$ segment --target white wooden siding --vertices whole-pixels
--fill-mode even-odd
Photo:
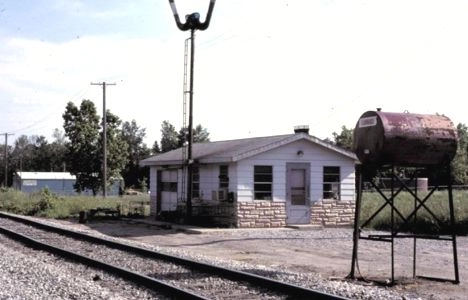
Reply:
[[[177,194],[173,192],[167,192],[163,191],[162,193],[161,191],[161,198],[165,200],[161,202],[161,210],[164,211],[175,211],[177,207]]]
[[[229,184],[229,191],[235,191],[235,189],[238,185],[237,170],[237,164],[233,163],[231,163],[228,168]]]
[[[318,201],[322,200],[323,194],[323,166],[340,166],[341,192],[341,200],[354,200],[354,161],[349,158],[325,148],[311,143],[307,141],[298,141],[288,145],[239,161],[237,165],[237,197],[238,201],[250,201],[254,200],[253,169],[255,165],[269,165],[273,166],[273,201],[285,201],[286,197],[286,163],[290,162],[305,163],[310,163],[311,168],[310,179],[310,183],[311,201]],[[300,149],[304,154],[301,156],[296,155]]]
[[[348,201],[354,201],[355,199],[355,167],[353,163],[352,165],[348,166],[342,166],[341,169],[341,200]]]
[[[157,168],[155,167],[151,167],[150,170],[150,181],[149,185],[150,193],[152,197],[156,197],[157,187]]]
[[[219,191],[219,172],[220,164],[215,164],[211,165],[202,165],[199,167],[200,175],[200,198],[203,200],[217,200],[212,198],[213,191]],[[232,164],[228,164],[228,170],[229,182],[228,191],[232,191],[232,187],[235,186],[236,182],[235,178],[236,174],[236,170],[235,165],[231,163]]]
[[[183,187],[182,185],[182,181],[185,175],[185,184],[187,184],[187,172],[184,172],[183,168],[179,168],[178,170],[177,168],[177,200],[178,202],[182,202],[186,201],[186,191],[182,192]],[[186,185],[185,188],[186,190]]]
[[[199,167],[200,173],[200,198],[204,200],[212,200],[212,191],[218,191],[219,181],[218,177],[219,175],[219,165],[204,165]]]
[[[154,216],[156,215],[157,203],[157,168],[155,167],[150,167],[150,180],[149,184],[150,194],[150,213],[153,217]]]

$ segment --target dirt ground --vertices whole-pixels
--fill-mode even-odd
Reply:
[[[118,221],[97,222],[93,221],[86,224],[78,224],[72,220],[71,224],[94,230],[110,236],[119,237],[160,246],[186,250],[202,255],[276,267],[291,271],[320,273],[323,278],[344,279],[351,272],[352,251],[353,245],[351,228],[318,229],[305,228],[295,229],[264,229],[261,235],[259,229],[207,229],[187,230],[175,227],[168,229],[146,223]],[[396,284],[389,288],[426,299],[468,299],[468,237],[457,237],[457,243],[460,284],[422,279],[413,280],[413,239],[398,239],[395,244],[395,273]],[[453,247],[451,242],[417,239],[417,258],[416,275],[449,279],[455,279]],[[358,262],[354,276],[382,281],[391,278],[391,252],[390,243],[361,240],[359,242]],[[358,281],[364,284],[370,284],[363,281]]]

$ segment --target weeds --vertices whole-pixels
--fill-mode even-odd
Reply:
[[[87,196],[58,196],[46,188],[37,193],[27,194],[11,189],[5,189],[0,192],[0,210],[6,211],[18,214],[54,218],[78,217],[80,211],[87,211],[98,208],[106,208],[118,210],[123,216],[149,216],[149,200],[147,195],[102,198]],[[418,233],[435,234],[444,234],[451,231],[449,211],[448,196],[447,191],[436,191],[424,204],[434,215],[430,213],[423,207],[419,209],[416,215],[410,215],[414,208],[415,202],[413,197],[408,193],[400,193],[394,200],[394,204],[398,211],[405,219],[409,219],[408,226],[402,230]],[[390,230],[392,217],[390,207],[380,195],[374,192],[367,192],[363,194],[360,223],[370,218],[379,208],[383,207],[380,213],[373,218],[366,227],[379,230]],[[458,234],[468,234],[468,191],[453,191],[455,220],[456,220],[455,229]],[[403,224],[402,217],[395,213],[393,219],[397,228]],[[419,199],[424,199],[425,194],[419,194]],[[420,205],[417,201],[416,205]]]
[[[401,231],[408,232],[430,234],[446,234],[452,232],[450,221],[450,211],[447,191],[435,191],[422,206],[421,202],[415,201],[411,194],[404,192],[400,193],[394,200],[394,205],[396,209],[393,216],[394,224],[394,228],[401,228]],[[367,220],[378,210],[384,207],[369,223],[366,227],[379,230],[390,230],[392,218],[390,205],[386,204],[385,199],[375,192],[367,192],[363,194],[361,214],[360,219],[361,223]],[[455,230],[457,234],[468,234],[468,210],[467,191],[454,191],[453,196],[455,220]],[[422,200],[427,194],[418,194],[418,197]],[[414,215],[415,205],[420,207]],[[386,195],[389,199],[391,195]],[[406,224],[403,220],[407,220]]]
[[[122,215],[127,215],[130,211],[135,212],[135,207],[144,207],[138,211],[146,216],[149,215],[149,199],[147,195],[137,196],[112,197],[104,198],[88,196],[60,196],[51,192],[49,189],[43,189],[39,192],[30,194],[23,193],[12,189],[6,189],[0,192],[0,210],[18,214],[61,219],[59,218],[77,217],[80,211],[87,211],[98,208],[103,208],[116,209],[120,211]]]

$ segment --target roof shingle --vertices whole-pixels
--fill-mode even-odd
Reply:
[[[215,163],[236,161],[292,142],[301,139],[305,139],[322,146],[347,156],[352,159],[357,159],[353,153],[328,143],[317,138],[304,133],[292,134],[241,139],[200,143],[196,143],[192,145],[192,158],[202,163]],[[176,165],[183,164],[182,147],[174,150],[148,158],[140,162],[141,166],[160,165]]]

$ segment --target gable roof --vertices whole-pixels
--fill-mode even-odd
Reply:
[[[356,155],[351,152],[304,133],[296,133],[292,134],[251,138],[231,140],[200,143],[196,143],[192,145],[192,158],[200,163],[225,163],[234,162],[259,154],[302,139],[306,140],[357,161]],[[183,162],[183,155],[182,147],[174,150],[151,157],[141,161],[139,165],[144,166],[181,165]]]

